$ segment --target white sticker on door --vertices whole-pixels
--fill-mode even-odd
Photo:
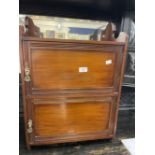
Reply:
[[[112,64],[112,60],[106,60],[106,65],[108,65]]]
[[[88,72],[88,67],[79,67],[79,72],[84,73],[84,72]]]

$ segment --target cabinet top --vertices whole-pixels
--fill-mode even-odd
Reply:
[[[100,44],[115,45],[124,45],[126,42],[128,38],[128,35],[127,37],[126,33],[121,32],[119,36],[116,40],[112,41],[104,41],[88,40],[80,40],[64,39],[56,39],[42,38],[34,37],[22,36],[21,40],[24,41],[30,41],[45,42],[53,42],[68,43],[72,43],[87,44]]]

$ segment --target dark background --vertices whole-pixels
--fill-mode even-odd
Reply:
[[[120,21],[119,20],[127,13],[125,12],[134,12],[135,8],[135,1],[133,0],[19,0],[20,8],[19,7],[19,12],[23,14],[43,15],[54,16],[65,17],[80,18],[84,19],[101,20],[110,20],[108,19]]]

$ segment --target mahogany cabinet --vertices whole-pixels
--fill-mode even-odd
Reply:
[[[121,33],[118,39],[111,41],[84,41],[49,39],[35,37],[23,36],[20,39],[20,56],[23,94],[25,126],[25,130],[27,146],[29,148],[34,145],[39,145],[68,142],[100,139],[109,138],[113,138],[115,134],[117,125],[118,110],[120,98],[122,81],[123,77],[126,57],[127,41],[127,34]]]

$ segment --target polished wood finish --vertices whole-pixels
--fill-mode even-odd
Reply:
[[[45,101],[43,100],[38,103],[37,100],[34,104],[34,111],[35,131],[35,135],[38,137],[60,137],[64,135],[81,134],[85,133],[102,132],[107,129],[108,129],[109,122],[110,108],[111,104],[107,102],[95,102],[97,101],[89,102],[80,102],[76,101],[76,102],[72,101],[73,103],[68,102],[64,103],[63,101],[57,103],[53,103],[53,101]]]
[[[89,52],[85,50],[69,50],[69,51],[53,49],[48,50],[40,49],[36,49],[31,52],[32,70],[31,74],[32,80],[32,85],[33,89],[67,89],[93,88],[108,87],[112,87],[113,85],[115,64],[116,66],[115,62],[116,56],[114,52],[104,52],[100,51],[96,52]],[[80,73],[78,68],[83,66],[88,67],[88,72],[84,73]],[[106,64],[106,60],[110,60],[108,59],[112,60],[113,64],[107,66]],[[95,64],[91,62],[94,60]]]
[[[121,33],[119,38],[114,41],[81,41],[69,40],[47,39],[32,37],[21,37],[21,48],[20,53],[22,82],[24,106],[25,129],[27,146],[29,148],[33,145],[37,145],[58,143],[88,140],[108,138],[113,138],[115,134],[117,125],[118,110],[125,63],[126,58],[127,38],[126,34]],[[29,69],[30,81],[25,81],[26,72],[25,69]],[[31,125],[32,131],[28,130]]]

